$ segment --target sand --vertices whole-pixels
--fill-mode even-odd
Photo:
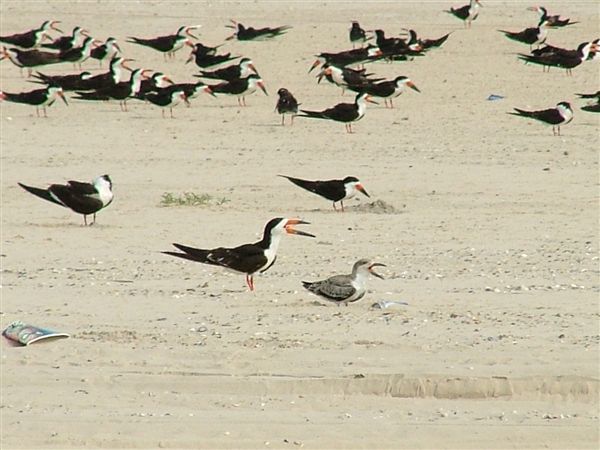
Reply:
[[[229,42],[221,49],[252,58],[270,93],[249,95],[246,108],[239,108],[235,98],[199,96],[190,108],[176,107],[174,119],[163,119],[159,109],[133,100],[126,114],[114,103],[59,102],[48,109],[48,119],[36,117],[34,108],[4,102],[0,103],[2,159],[2,329],[16,319],[70,333],[72,338],[18,349],[2,342],[1,448],[490,448],[597,448],[599,440],[598,116],[581,111],[574,93],[598,90],[598,61],[586,62],[567,77],[563,71],[524,66],[515,56],[529,48],[504,38],[496,29],[518,30],[534,25],[538,16],[525,10],[530,2],[486,2],[471,30],[443,11],[454,2],[122,2],[1,2],[2,35],[28,29],[50,18],[61,20],[64,31],[81,24],[100,40],[115,35],[133,66],[164,71],[177,81],[191,81],[198,68],[184,64],[189,51],[181,50],[171,62],[155,51],[123,42],[128,35],[148,37],[171,33],[184,24],[202,24],[199,41],[211,45],[223,43],[229,18],[254,26],[293,25],[287,35],[269,42]],[[429,39],[453,31],[445,46],[409,63],[373,63],[368,70],[384,77],[408,75],[422,91],[402,94],[393,110],[371,104],[351,136],[337,123],[297,118],[293,126],[282,127],[274,109],[277,88],[287,86],[307,109],[322,109],[353,97],[307,73],[317,52],[349,49],[347,30],[353,18],[368,28],[380,27],[393,35],[410,26]],[[256,292],[247,292],[242,275],[161,255],[175,242],[201,247],[232,246],[257,239],[269,218],[301,217],[317,238],[284,237],[275,266],[255,279]],[[40,186],[71,180],[89,180],[106,172],[113,178],[115,199],[92,227],[83,227],[81,216],[28,195],[16,182]],[[384,280],[370,279],[366,298],[346,308],[321,302],[299,283],[349,271],[354,261],[365,256],[386,264]],[[345,213],[336,213],[329,202],[295,187],[277,173],[317,180],[357,175],[372,196],[350,199]],[[597,2],[547,2],[549,10],[582,22],[568,29],[550,30],[550,43],[571,48],[598,35]],[[573,101],[575,117],[558,138],[544,125],[505,114],[514,107],[541,109],[563,100]],[[10,62],[0,63],[2,89],[11,92],[34,88]],[[161,206],[162,195],[209,194],[212,200],[201,206]],[[50,74],[74,72],[71,64],[44,68]],[[381,310],[371,305],[382,300],[408,303]],[[98,74],[94,60],[82,66]],[[490,94],[503,95],[503,100],[486,101]]]

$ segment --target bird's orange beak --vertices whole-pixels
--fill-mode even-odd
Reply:
[[[378,266],[385,267],[386,267],[386,265],[382,263],[374,263],[370,265],[368,269],[371,274],[381,279],[384,279],[384,277],[373,270],[373,268]]]
[[[366,196],[370,198],[370,196],[367,192],[363,185],[359,183],[359,184],[356,185],[356,189],[362,193]]]
[[[418,88],[412,81],[408,81],[406,84],[411,88],[416,91],[420,93],[421,92]]]
[[[289,219],[286,223],[285,228],[284,226],[285,230],[288,234],[294,234],[304,236],[313,237],[317,237],[309,233],[293,228],[293,225],[304,224],[308,224],[310,223],[299,219]]]

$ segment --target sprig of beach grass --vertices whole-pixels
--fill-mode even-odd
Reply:
[[[160,205],[165,207],[178,206],[209,206],[213,205],[220,206],[230,201],[227,197],[215,197],[207,193],[183,192],[182,194],[178,194],[170,192],[166,192],[162,194]]]

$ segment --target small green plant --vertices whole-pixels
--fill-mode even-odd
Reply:
[[[160,205],[165,207],[176,206],[208,206],[213,205],[220,206],[230,201],[230,200],[224,197],[216,198],[209,194],[205,193],[199,194],[192,192],[185,192],[179,195],[170,192],[166,192],[162,194]]]

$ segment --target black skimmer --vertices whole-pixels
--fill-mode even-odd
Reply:
[[[527,44],[531,47],[535,45],[539,46],[544,43],[547,38],[547,29],[544,22],[537,27],[530,27],[518,32],[514,32],[502,30],[497,30],[502,33],[508,38],[517,42]]]
[[[176,83],[166,87],[158,90],[159,93],[171,93],[178,90],[182,90],[185,94],[186,100],[186,104],[189,108],[189,99],[195,98],[202,92],[206,93],[210,95],[215,96],[211,88],[211,87],[200,81],[195,83]]]
[[[138,94],[141,84],[142,78],[145,78],[145,69],[137,69],[131,72],[130,80],[125,82],[121,82],[117,84],[111,85],[92,91],[76,91],[77,99],[99,101],[118,100],[122,111],[127,111],[127,98],[134,97]]]
[[[272,28],[267,27],[258,29],[251,27],[246,27],[242,24],[231,19],[232,25],[227,25],[227,27],[236,29],[236,31],[230,36],[225,39],[228,40],[236,39],[240,41],[263,40],[274,38],[280,36],[292,28],[289,26],[283,26]]]
[[[165,116],[164,112],[165,108],[170,108],[170,117],[174,119],[173,112],[173,108],[183,101],[183,102],[188,103],[188,102],[184,89],[178,89],[170,92],[166,91],[153,92],[149,92],[144,95],[144,99],[157,106],[161,107],[163,119]]]
[[[70,209],[77,213],[82,214],[84,218],[84,225],[87,225],[87,215],[93,215],[93,221],[90,225],[94,224],[96,219],[96,213],[110,204],[113,200],[112,181],[108,175],[103,175],[90,182],[68,181],[65,185],[59,184],[52,184],[46,189],[28,186],[22,183],[18,183],[23,189],[40,198]]]
[[[309,73],[317,67],[323,64],[332,64],[339,67],[346,66],[354,64],[365,63],[370,61],[374,61],[382,57],[383,53],[378,47],[370,45],[369,46],[362,48],[344,51],[336,53],[328,53],[324,52],[317,55],[317,59],[308,71]]]
[[[405,91],[405,85],[420,93],[421,92],[418,88],[408,77],[402,76],[398,76],[394,80],[378,82],[379,83],[371,83],[367,85],[361,85],[357,87],[350,85],[349,89],[359,92],[363,91],[369,94],[370,96],[375,97],[383,98],[386,107],[388,107],[388,98],[389,100],[389,107],[393,109],[393,99],[401,95]]]
[[[352,122],[358,121],[364,116],[366,109],[366,103],[368,102],[376,104],[366,92],[362,92],[356,95],[355,103],[342,103],[338,104],[333,107],[320,111],[300,110],[303,114],[299,115],[299,117],[304,117],[333,120],[344,123],[347,133],[353,133],[352,128]]]
[[[197,77],[202,78],[217,79],[227,81],[229,81],[240,78],[245,78],[252,74],[259,75],[252,61],[248,58],[242,58],[238,64],[234,64],[223,68],[212,71],[201,71],[200,75],[194,75]]]
[[[277,93],[278,93],[279,98],[276,105],[276,111],[282,116],[282,120],[281,125],[283,126],[285,122],[285,114],[291,114],[291,124],[293,125],[294,116],[298,113],[298,108],[299,104],[295,98],[290,91],[284,88],[280,88]]]
[[[186,43],[193,48],[186,64],[193,60],[198,67],[203,68],[207,68],[237,59],[239,56],[231,56],[231,53],[221,54],[216,54],[216,47],[208,47],[200,43],[193,44],[189,41]]]
[[[457,8],[450,7],[450,10],[444,11],[451,14],[459,19],[463,20],[466,28],[470,28],[472,22],[478,17],[479,13],[479,9],[482,5],[479,0],[470,0],[470,4]]]
[[[355,49],[355,45],[358,44],[362,47],[367,41],[366,31],[360,26],[358,21],[352,21],[351,27],[349,33],[349,39]]]
[[[560,126],[567,124],[573,119],[573,112],[571,106],[568,102],[561,102],[556,105],[556,107],[542,110],[530,111],[514,108],[515,112],[511,112],[508,114],[534,119],[552,126],[553,134],[560,136]]]
[[[437,48],[442,46],[447,40],[450,36],[451,32],[444,35],[438,38],[434,39],[420,39],[417,34],[415,30],[411,29],[407,29],[410,37],[407,44],[409,48],[414,51],[426,51],[432,48]]]
[[[56,75],[52,76],[44,74],[40,72],[37,72],[32,76],[37,79],[36,83],[42,83],[47,85],[58,86],[62,88],[65,91],[86,90],[88,85],[86,84],[92,77],[92,73],[85,71],[80,73],[63,75]]]
[[[584,61],[588,59],[589,55],[592,51],[598,51],[600,47],[593,42],[584,42],[579,45],[577,49],[573,50],[569,50],[551,46],[548,45],[538,50],[533,50],[531,55],[519,54],[519,59],[529,63],[537,64],[546,67],[556,67],[565,69],[568,75],[572,74],[572,69],[578,66]]]
[[[319,84],[323,77],[324,77],[330,82],[342,88],[343,90],[350,85],[359,87],[368,85],[371,83],[383,80],[383,78],[368,78],[373,74],[369,73],[366,73],[366,69],[353,69],[346,67],[340,67],[327,63],[322,66],[321,72],[317,75]]]
[[[592,102],[580,108],[584,111],[596,113],[600,113],[600,90],[595,93],[591,94],[576,94],[579,98],[586,99],[596,99],[595,103]]]
[[[41,107],[44,113],[44,117],[47,117],[46,110],[46,106],[51,106],[59,96],[67,106],[68,104],[61,87],[55,86],[50,86],[44,89],[39,89],[27,92],[17,93],[11,93],[0,91],[0,100],[36,106],[36,114],[39,118],[39,108]]]
[[[154,91],[158,91],[174,84],[170,77],[161,72],[154,72],[151,77],[142,80],[140,84],[140,88],[135,96],[143,100],[146,93]]]
[[[74,28],[71,35],[58,37],[49,43],[41,44],[41,47],[49,49],[57,50],[63,52],[75,47],[82,36],[89,36],[88,31],[78,26]]]
[[[548,27],[557,28],[575,24],[580,22],[572,22],[569,18],[565,19],[561,19],[559,15],[549,15],[546,8],[542,6],[535,6],[527,8],[528,10],[538,12],[540,15],[540,25],[546,21]]]
[[[162,52],[165,58],[169,57],[173,57],[175,52],[183,47],[186,42],[190,42],[188,37],[197,38],[191,32],[192,29],[200,28],[198,26],[181,26],[175,34],[156,37],[157,38],[146,38],[128,37],[127,42],[133,43],[149,47],[155,50]]]
[[[250,290],[254,291],[254,274],[265,272],[274,264],[281,238],[285,234],[294,234],[303,236],[314,237],[314,235],[293,228],[294,225],[310,223],[297,219],[275,218],[267,223],[264,229],[263,238],[258,242],[231,248],[220,247],[212,249],[203,249],[190,247],[179,244],[172,244],[182,252],[161,252],[165,254],[193,261],[223,267],[246,275],[246,284]]]
[[[50,21],[46,21],[38,28],[22,33],[5,36],[0,36],[0,41],[12,45],[25,49],[32,49],[40,45],[41,41],[47,36],[47,32],[49,29],[53,29],[57,31],[62,32],[56,25],[61,22],[52,20]]]
[[[302,281],[303,287],[324,299],[341,305],[355,302],[363,298],[366,292],[366,282],[370,274],[382,279],[384,277],[374,271],[374,267],[385,267],[385,264],[374,262],[368,259],[360,259],[354,265],[351,274],[345,275],[336,275],[321,281],[312,282]]]
[[[340,201],[342,213],[344,210],[343,201],[351,198],[355,196],[358,191],[366,196],[370,197],[360,181],[356,177],[350,176],[340,180],[311,181],[283,175],[278,175],[287,179],[296,185],[304,189],[314,193],[324,198],[333,202],[333,207],[337,212],[336,203]]]
[[[259,87],[267,96],[268,94],[263,81],[258,75],[252,74],[245,78],[236,79],[218,84],[209,86],[211,91],[215,94],[235,95],[238,99],[239,106],[246,106],[245,97],[255,92]]]
[[[83,42],[81,46],[72,48],[60,53],[59,55],[59,59],[64,62],[71,62],[77,65],[81,68],[81,64],[90,57],[91,52],[92,48],[92,44],[96,42],[94,38],[90,37],[86,37]]]
[[[113,37],[108,37],[104,44],[98,46],[92,49],[89,56],[93,59],[99,60],[101,66],[103,60],[111,59],[119,53],[121,52],[121,50],[116,39]]]
[[[12,48],[8,49],[3,46],[0,52],[0,59],[9,59],[10,61],[21,69],[27,68],[29,77],[32,73],[32,68],[53,64],[61,62],[58,53],[41,51],[33,49],[34,50],[20,50],[16,48]]]
[[[385,33],[382,29],[378,29],[374,31],[376,38],[376,44],[378,48],[382,51],[384,57],[388,57],[405,53],[409,50],[408,44],[405,40],[398,37],[386,37]]]

